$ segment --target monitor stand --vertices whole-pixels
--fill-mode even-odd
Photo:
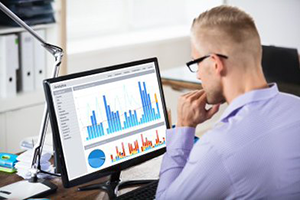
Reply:
[[[117,196],[118,189],[119,190],[129,187],[146,184],[150,183],[153,181],[155,181],[155,179],[149,180],[138,180],[126,181],[122,182],[120,179],[120,177],[121,171],[117,172],[113,172],[115,173],[111,174],[110,180],[107,181],[103,183],[89,185],[81,187],[78,188],[78,191],[84,191],[98,189],[103,190],[108,193],[109,199],[115,199]]]

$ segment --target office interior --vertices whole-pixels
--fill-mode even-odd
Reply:
[[[240,7],[251,15],[255,20],[263,45],[271,45],[297,49],[300,53],[300,29],[299,25],[300,13],[300,0],[263,0],[259,1],[237,0],[163,0],[117,0],[113,1],[101,0],[91,0],[87,1],[75,0],[55,0],[53,4],[56,22],[52,25],[46,25],[47,42],[61,46],[64,50],[64,57],[59,75],[64,75],[118,64],[153,57],[158,57],[160,70],[162,71],[184,66],[187,61],[191,60],[190,41],[189,33],[192,19],[198,16],[201,12],[218,5],[225,4]],[[20,92],[13,96],[0,98],[0,152],[15,153],[21,152],[20,143],[25,138],[38,136],[45,102],[42,87],[28,92]],[[189,91],[189,89],[176,90],[169,86],[163,86],[167,107],[171,110],[172,124],[176,124],[176,107],[179,96]],[[223,104],[217,115],[197,128],[197,135],[200,136],[216,122],[227,105]],[[53,57],[47,54],[46,78],[52,76]],[[51,133],[50,125],[47,132]],[[15,29],[9,29],[12,33]],[[1,33],[7,33],[4,29]]]

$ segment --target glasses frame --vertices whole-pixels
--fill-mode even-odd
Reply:
[[[197,59],[187,62],[186,65],[191,72],[194,73],[198,72],[198,68],[197,70],[192,70],[190,66],[194,64],[198,64],[204,60],[212,55],[215,55],[213,54],[210,54],[206,55]],[[226,59],[228,59],[228,56],[220,54],[214,54],[217,55],[219,57]]]

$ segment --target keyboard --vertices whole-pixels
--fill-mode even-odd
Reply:
[[[156,181],[154,181],[144,186],[138,188],[134,190],[119,196],[115,199],[120,200],[128,200],[126,199],[135,200],[151,200],[155,199],[156,190],[158,185],[158,180]]]

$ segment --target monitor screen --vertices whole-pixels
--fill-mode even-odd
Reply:
[[[144,60],[98,69],[46,80],[44,82],[44,87],[50,115],[51,124],[61,163],[62,171],[62,178],[65,187],[76,185],[96,178],[111,172],[121,170],[140,163],[162,154],[165,150],[165,132],[168,126],[167,116],[157,61],[156,57]]]

